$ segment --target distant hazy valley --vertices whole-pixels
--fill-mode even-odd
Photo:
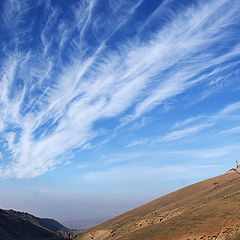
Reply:
[[[89,218],[76,220],[70,221],[62,221],[63,225],[70,229],[75,229],[77,230],[84,231],[88,229],[106,221],[110,219],[111,219],[111,217],[107,218],[108,217],[99,217],[97,218]]]

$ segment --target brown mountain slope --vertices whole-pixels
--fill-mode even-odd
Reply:
[[[221,175],[186,187],[172,193],[166,195],[108,221],[93,228],[77,238],[77,240],[113,240],[117,239],[126,240],[208,240],[218,239],[225,240],[237,235],[240,231],[240,174],[236,172],[232,172]]]
[[[0,209],[0,240],[59,240],[64,239],[56,231],[63,230],[67,230],[63,225],[52,219],[44,219],[36,217],[30,214],[24,212],[20,212],[12,210],[6,210]]]

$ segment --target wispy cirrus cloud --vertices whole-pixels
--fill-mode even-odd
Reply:
[[[231,163],[237,158],[240,152],[239,148],[240,144],[229,144],[225,145],[226,144],[213,148],[201,148],[197,149],[197,148],[190,149],[180,150],[165,152],[163,150],[162,154],[165,154],[169,156],[173,155],[190,158],[191,159],[195,159],[203,161],[212,161],[218,159],[219,163],[224,161],[231,160]]]
[[[161,182],[165,179],[181,179],[185,177],[189,178],[195,177],[199,174],[202,178],[202,168],[206,174],[207,171],[211,175],[219,173],[222,171],[227,170],[225,166],[231,167],[234,160],[237,159],[240,153],[240,145],[236,143],[237,144],[223,144],[217,147],[204,147],[186,148],[183,150],[173,150],[167,151],[163,150],[159,151],[143,151],[138,154],[140,155],[135,156],[131,153],[122,153],[118,154],[118,161],[116,162],[109,161],[107,168],[88,172],[83,175],[83,178],[88,181],[126,181],[133,180],[154,179],[161,177]],[[170,161],[168,162],[160,162],[167,157]],[[172,160],[176,158],[181,161],[176,162]],[[113,157],[111,156],[105,156],[105,158],[110,159]],[[120,161],[125,164],[115,165]],[[128,157],[132,161],[125,161]],[[134,161],[136,156],[139,161]],[[173,174],[169,174],[170,171]]]
[[[175,140],[183,138],[192,134],[198,132],[203,129],[208,128],[213,126],[214,125],[210,123],[208,124],[202,124],[194,126],[188,127],[184,129],[173,131],[169,133],[159,140],[162,141],[166,141],[166,142]]]
[[[227,119],[231,119],[231,118],[235,119],[236,117],[240,118],[239,109],[240,111],[240,105],[238,101],[233,103],[229,104],[224,107],[217,112],[213,113],[209,115],[202,115],[185,119],[181,121],[177,121],[170,130],[172,130],[164,135],[160,136],[159,135],[152,137],[147,137],[138,139],[131,142],[124,147],[128,148],[140,145],[152,145],[158,143],[169,142],[179,140],[191,136],[196,133],[203,132],[206,130],[209,132],[209,129],[213,129],[213,128],[218,122],[223,120],[227,118]],[[239,126],[229,129],[225,129],[222,127],[224,130],[219,131],[215,134],[221,133],[219,134],[227,134],[227,133],[231,134],[238,133],[240,128]]]
[[[190,124],[191,123],[192,123],[204,117],[202,116],[195,116],[197,117],[192,117],[182,120],[184,121],[179,121],[174,124],[173,128],[176,129],[174,128],[179,128]]]
[[[152,145],[158,143],[169,142],[185,138],[201,131],[207,128],[209,128],[213,126],[215,124],[211,123],[205,123],[207,124],[192,125],[194,126],[187,127],[180,129],[172,131],[162,136],[152,137],[136,140],[126,145],[125,148],[128,148],[139,145]]]
[[[228,105],[220,111],[218,112],[217,117],[221,117],[222,115],[226,115],[236,112],[234,111],[239,111],[240,109],[240,101],[236,102],[233,103]]]
[[[240,133],[240,126],[237,126],[235,127],[221,131],[220,133],[225,134],[233,134]]]
[[[117,118],[120,127],[135,120],[169,100],[185,92],[192,87],[197,87],[201,88],[207,84],[224,69],[231,70],[234,66],[233,59],[240,56],[240,46],[234,30],[228,30],[232,24],[237,24],[239,20],[238,16],[239,6],[235,1],[231,1],[231,8],[226,0],[212,1],[194,6],[187,7],[180,12],[170,16],[168,22],[160,26],[158,30],[143,39],[138,35],[139,25],[131,25],[135,30],[136,34],[128,34],[128,25],[143,1],[132,3],[108,1],[108,7],[101,13],[97,10],[101,1],[82,1],[68,7],[64,16],[64,9],[50,1],[29,7],[29,1],[21,0],[15,9],[14,1],[10,1],[10,5],[5,6],[2,17],[5,19],[3,29],[11,28],[9,37],[14,44],[13,50],[5,39],[2,49],[4,53],[1,58],[0,93],[0,107],[1,113],[0,122],[2,126],[1,135],[8,147],[3,151],[10,153],[11,162],[1,168],[0,173],[2,177],[32,177],[42,174],[60,164],[71,155],[72,150],[85,146],[93,139],[102,134],[102,129],[109,130],[107,126],[96,127],[96,123],[100,120]],[[199,126],[174,131],[163,137],[162,141],[168,141],[182,137],[211,125],[204,124]],[[26,23],[35,8],[41,8],[40,22],[36,19],[32,20],[30,31],[31,39],[27,38],[24,34],[18,34],[26,31]],[[229,34],[234,38],[230,47],[227,41],[221,48],[220,44],[226,40],[230,41]],[[163,7],[168,11],[167,1]],[[8,136],[10,130],[12,135],[11,140]],[[140,32],[145,32],[143,27]],[[217,44],[219,49],[214,49]],[[147,21],[151,21],[150,15]]]

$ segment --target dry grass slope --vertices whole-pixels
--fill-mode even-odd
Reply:
[[[232,172],[221,175],[186,187],[172,193],[166,195],[121,215],[89,230],[81,236],[76,239],[79,240],[162,240],[240,240],[240,174],[236,172]]]

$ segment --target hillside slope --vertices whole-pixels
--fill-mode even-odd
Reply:
[[[6,210],[0,209],[0,240],[58,240],[62,239],[56,231],[63,230],[67,229],[62,225],[56,221],[52,219],[43,219],[39,218],[27,213],[23,212],[19,212],[12,210]]]
[[[109,240],[113,239],[130,240],[197,240],[230,239],[235,236],[240,232],[240,174],[236,172],[232,172],[221,175],[186,187],[172,193],[166,195],[121,215],[89,230],[81,236],[78,237],[77,240]]]

